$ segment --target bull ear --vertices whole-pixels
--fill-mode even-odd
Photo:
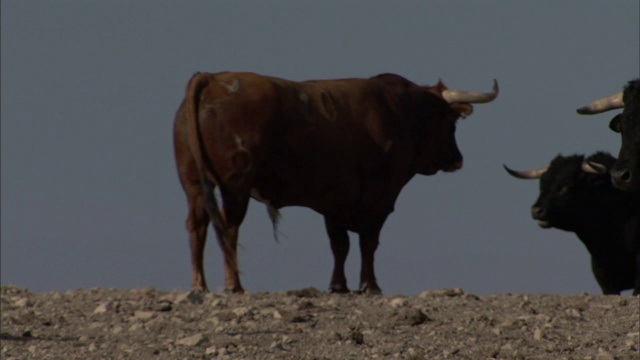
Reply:
[[[613,131],[617,133],[620,133],[621,131],[621,125],[620,127],[621,121],[621,114],[619,114],[612,119],[609,124],[609,128]]]
[[[537,179],[541,177],[548,169],[548,167],[533,170],[523,171],[516,171],[509,168],[505,165],[503,163],[503,166],[508,173],[512,176],[521,179]]]

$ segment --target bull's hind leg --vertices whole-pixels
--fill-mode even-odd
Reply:
[[[191,253],[192,275],[191,286],[192,290],[208,291],[204,273],[203,263],[204,249],[206,241],[207,229],[209,222],[209,218],[205,210],[203,203],[202,196],[200,196],[189,204],[189,213],[186,225],[189,232],[189,240]]]
[[[348,293],[349,291],[345,274],[344,267],[346,261],[350,246],[348,234],[346,229],[325,217],[325,226],[330,239],[331,247],[334,258],[334,267],[330,285],[330,291],[334,293]]]
[[[249,193],[242,192],[241,195],[236,195],[227,193],[222,195],[223,199],[223,206],[224,228],[218,231],[218,238],[219,244],[223,253],[225,272],[225,292],[238,293],[243,293],[244,291],[240,281],[237,253],[238,236],[239,228],[246,214],[249,200]]]
[[[179,178],[187,199],[188,205],[188,213],[186,221],[186,228],[189,234],[189,243],[190,247],[192,272],[191,279],[191,290],[208,291],[204,273],[203,262],[204,250],[207,234],[207,230],[210,219],[205,207],[205,203],[200,178],[195,163],[187,150],[182,137],[175,137],[176,158]]]

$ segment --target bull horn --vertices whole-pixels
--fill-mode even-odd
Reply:
[[[537,179],[541,177],[548,169],[548,167],[533,170],[523,171],[516,171],[509,168],[505,165],[503,165],[503,166],[508,173],[512,176],[521,179]]]
[[[452,90],[448,89],[443,91],[442,95],[447,103],[485,103],[493,101],[497,96],[499,91],[498,86],[497,80],[494,79],[493,87],[491,91],[486,93],[475,92],[471,92],[456,90]]]
[[[584,115],[590,115],[597,114],[611,110],[617,109],[624,108],[623,95],[623,91],[595,101],[589,104],[578,109],[577,110],[578,113]]]
[[[590,161],[585,160],[582,164],[582,169],[585,173],[596,174],[600,175],[605,174],[609,171],[608,170],[606,166],[602,164]]]

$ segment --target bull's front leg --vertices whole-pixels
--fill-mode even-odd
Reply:
[[[635,284],[633,292],[633,295],[636,296],[640,295],[640,250],[638,250],[636,254],[635,263]]]
[[[360,242],[361,260],[360,287],[360,292],[367,294],[381,294],[382,292],[377,283],[374,268],[374,255],[379,243],[379,236],[381,228],[381,224],[380,226],[372,226],[360,232],[359,237]]]
[[[347,230],[330,219],[325,216],[325,226],[330,239],[331,247],[334,259],[334,266],[330,286],[330,292],[335,293],[348,293],[349,291],[344,268],[350,245]]]

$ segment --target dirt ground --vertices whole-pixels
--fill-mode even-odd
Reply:
[[[555,359],[609,360],[614,359],[640,359],[640,297],[577,295],[573,296],[508,294],[476,296],[457,289],[426,291],[417,296],[333,295],[312,288],[280,293],[261,293],[240,295],[164,292],[151,289],[122,290],[95,289],[35,294],[25,289],[2,286],[1,291],[1,359],[10,359]]]

